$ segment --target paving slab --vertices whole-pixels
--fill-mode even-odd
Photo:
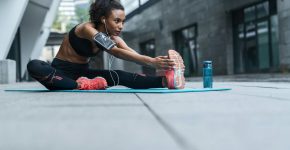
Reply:
[[[62,150],[67,149],[78,150],[82,149],[89,150],[103,149],[130,150],[134,150],[163,149],[178,150],[182,148],[148,110],[140,100],[133,94],[77,93],[54,93],[44,92],[40,93],[10,92],[4,92],[2,89],[0,97],[1,101],[0,108],[0,149],[19,150],[17,149],[26,150]],[[0,89],[19,87],[26,88],[35,86],[28,84],[26,86],[20,84],[17,86],[4,86]]]
[[[23,83],[4,85],[0,85],[0,149],[45,149],[109,149],[134,150],[138,149],[155,150],[165,149],[180,150],[253,150],[261,149],[266,150],[288,150],[290,146],[289,142],[290,134],[290,84],[282,82],[239,82],[228,81],[224,82],[214,82],[214,87],[221,88],[233,88],[229,91],[190,93],[145,94],[115,93],[85,93],[13,92],[4,92],[3,89],[12,88],[26,88],[43,87],[36,83]],[[201,88],[203,83],[197,80],[193,82],[187,82],[186,87],[195,88]]]
[[[239,86],[240,83],[215,83],[215,87],[228,87],[233,89],[231,91],[200,93],[171,94],[170,98],[166,95],[154,95],[138,94],[143,100],[162,120],[168,127],[181,138],[187,146],[193,149],[210,150],[214,149],[217,150],[245,150],[243,149],[252,150],[262,149],[265,150],[286,150],[290,148],[288,140],[290,137],[290,101],[288,100],[290,95],[289,89],[284,89],[280,90],[276,89],[255,87]],[[195,87],[200,88],[201,82],[195,82],[193,83],[188,83],[186,87]],[[271,84],[267,83],[267,86],[276,87],[274,82]],[[255,83],[252,85],[261,86],[265,86],[262,84]],[[289,83],[283,86],[290,88]]]

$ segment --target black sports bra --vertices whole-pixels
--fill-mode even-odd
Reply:
[[[70,30],[69,33],[69,42],[72,47],[78,55],[86,57],[92,57],[97,55],[99,53],[97,52],[98,53],[93,53],[93,46],[90,40],[78,37],[75,33],[76,26]]]

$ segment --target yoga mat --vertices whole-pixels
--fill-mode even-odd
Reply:
[[[102,90],[56,90],[38,89],[8,89],[4,91],[11,92],[72,92],[91,93],[176,93],[195,92],[204,92],[217,91],[221,91],[232,90],[229,88],[205,88],[199,89],[191,88],[179,89],[175,89],[171,90],[166,88],[161,88],[143,89],[138,89],[112,88],[108,88],[110,89]]]

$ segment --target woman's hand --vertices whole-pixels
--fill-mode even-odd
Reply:
[[[157,69],[165,70],[172,69],[174,66],[175,65],[174,60],[169,59],[168,56],[159,56],[154,58],[153,59],[153,67]]]

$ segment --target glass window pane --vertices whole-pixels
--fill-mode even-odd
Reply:
[[[188,37],[191,38],[195,37],[195,26],[188,29],[189,34],[188,32]]]
[[[245,22],[250,21],[255,19],[255,6],[253,6],[251,7],[245,8],[244,11]]]
[[[277,15],[271,17],[271,28],[272,26],[271,33],[271,38],[272,42],[271,40],[272,46],[272,63],[273,67],[278,67],[279,65],[279,43],[278,39],[279,35],[278,28],[278,19]]]
[[[152,40],[146,41],[142,43],[140,43],[141,54],[146,55],[151,57],[155,57],[155,41],[153,38]],[[156,71],[155,69],[147,66],[142,66],[142,70],[144,74],[150,75],[154,76]]]
[[[183,31],[182,29],[182,36],[185,38],[183,39],[188,39],[188,29],[184,29]]]
[[[195,30],[196,32],[196,27],[194,24],[193,26],[183,29],[180,30],[176,32],[175,33],[174,37],[176,42],[176,48],[180,53],[183,58],[185,66],[187,68],[184,73],[186,77],[187,76],[197,75],[198,71],[198,65],[199,53],[196,44],[196,35]]]
[[[246,35],[245,44],[246,46],[243,53],[244,53],[245,61],[245,69],[247,72],[251,72],[257,70],[258,68],[258,53],[256,39],[256,29],[255,22],[251,22],[247,24],[245,28],[246,30]]]
[[[195,48],[195,41],[194,40],[190,40],[189,43],[190,50],[194,50]]]
[[[257,12],[258,18],[261,18],[269,15],[269,2],[267,1],[261,4],[258,4],[257,7]]]
[[[146,48],[147,53],[148,52],[156,50],[155,49],[155,43],[151,42],[146,43],[146,47],[145,45]]]
[[[277,2],[272,0],[270,1],[269,2],[269,7],[270,11],[269,14],[272,15],[276,15],[277,13]]]
[[[256,28],[254,23],[253,22],[249,22],[251,23],[247,24],[246,29],[246,38],[252,38],[256,36]]]
[[[243,24],[239,24],[238,27],[238,35],[239,39],[243,39],[244,37],[244,25]]]
[[[244,45],[244,24],[240,24],[235,28],[234,33],[234,51],[234,58],[235,60],[234,64],[234,68],[236,73],[243,73],[244,71],[244,59],[243,55]]]
[[[258,49],[259,47],[258,53],[259,65],[259,69],[268,69],[270,66],[270,60],[269,43],[269,36],[268,25],[268,21],[262,21],[264,22],[260,22],[257,24],[258,32]]]
[[[244,58],[245,58],[244,62],[245,71],[250,72],[257,71],[258,67],[258,53],[256,41],[256,38],[250,38],[252,39],[247,39],[246,43],[244,44],[246,45],[243,54],[244,52]]]

